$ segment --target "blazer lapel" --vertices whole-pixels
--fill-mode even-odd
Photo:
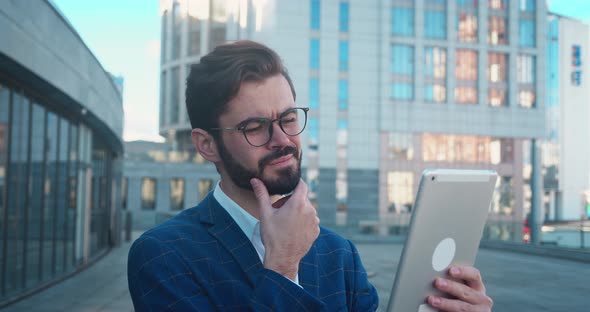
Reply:
[[[211,192],[207,197],[208,214],[201,215],[201,221],[212,225],[208,230],[211,235],[215,237],[226,250],[232,255],[234,259],[240,266],[247,276],[252,287],[256,281],[259,274],[263,267],[258,255],[250,240],[226,211],[216,200]]]
[[[319,270],[318,266],[319,262],[317,258],[317,253],[316,244],[314,243],[304,258],[300,261],[299,270],[299,282],[302,287],[310,293],[317,297],[319,296]]]

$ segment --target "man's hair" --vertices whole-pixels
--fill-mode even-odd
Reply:
[[[283,75],[288,82],[295,100],[296,96],[293,84],[280,58],[276,52],[264,45],[251,41],[244,40],[218,46],[211,52],[201,58],[199,63],[191,66],[190,74],[187,79],[186,94],[186,106],[192,128],[199,128],[207,130],[218,126],[219,117],[227,110],[227,105],[239,92],[241,83],[251,81],[260,82],[268,78],[279,74]]]

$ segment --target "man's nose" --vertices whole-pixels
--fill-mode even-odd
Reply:
[[[282,148],[285,146],[289,145],[291,142],[289,137],[281,128],[278,121],[277,122],[273,122],[271,125],[272,129],[272,136],[269,143],[269,147],[274,149],[275,148]]]

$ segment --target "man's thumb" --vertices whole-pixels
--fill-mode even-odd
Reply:
[[[252,187],[254,191],[255,196],[257,199],[258,203],[262,206],[261,209],[265,209],[268,206],[270,206],[270,200],[268,192],[264,184],[260,180],[256,178],[252,178],[250,181]]]

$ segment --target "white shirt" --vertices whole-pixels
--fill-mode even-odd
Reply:
[[[220,182],[218,182],[214,191],[213,196],[232,218],[249,239],[257,252],[261,262],[264,262],[265,248],[261,236],[260,225],[260,221],[250,214],[224,193],[220,186]],[[293,282],[299,286],[298,273]]]

